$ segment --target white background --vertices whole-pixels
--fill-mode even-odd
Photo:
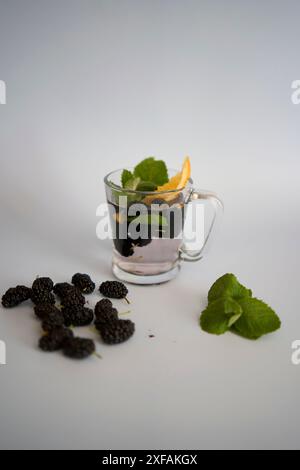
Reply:
[[[97,349],[104,359],[92,358],[78,364],[58,354],[42,354],[36,347],[41,330],[29,304],[10,311],[0,309],[0,337],[7,345],[7,366],[0,366],[0,448],[94,448],[98,449],[177,448],[299,448],[299,408],[300,368],[291,364],[291,342],[300,338],[299,295],[299,139],[300,106],[291,104],[291,82],[299,78],[299,1],[158,1],[0,0],[0,77],[7,85],[7,105],[0,105],[1,292],[18,283],[30,284],[37,275],[49,275],[57,281],[69,280],[74,272],[88,272],[98,283],[110,277],[111,242],[100,242],[96,237],[96,208],[104,199],[102,177],[112,169],[133,165],[150,154],[164,159],[172,167],[179,167],[185,154],[191,155],[193,179],[199,187],[214,190],[223,198],[226,208],[222,229],[205,261],[184,265],[178,278],[166,285],[146,287],[130,286],[131,317],[136,323],[136,334],[128,343],[115,347],[104,346],[97,338]],[[224,272],[232,272],[277,311],[283,322],[281,331],[253,343],[231,334],[216,338],[201,331],[197,322],[211,284]],[[122,312],[128,307],[120,300],[115,304]],[[93,305],[99,297],[96,293],[89,301]]]

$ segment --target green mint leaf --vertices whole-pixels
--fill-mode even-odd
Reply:
[[[121,178],[122,187],[124,188],[126,184],[129,180],[133,178],[133,176],[132,172],[126,169],[124,169],[122,173]]]
[[[151,191],[155,191],[157,189],[157,185],[155,183],[148,181],[141,181],[137,187],[137,190],[140,191],[144,191],[146,192]]]
[[[252,293],[250,289],[248,289],[239,283],[235,275],[233,274],[226,274],[221,277],[213,284],[208,293],[208,300],[209,302],[213,301],[222,297],[230,297],[236,300],[246,297],[251,297]]]
[[[274,311],[265,303],[257,298],[245,297],[238,301],[242,309],[243,313],[241,317],[234,323],[232,329],[240,335],[249,339],[257,339],[264,335],[275,331],[279,329],[281,325],[281,321]]]
[[[207,308],[202,312],[200,319],[200,325],[203,330],[209,333],[219,335],[223,334],[228,331],[230,327],[238,321],[242,314],[242,309],[239,304],[235,301],[229,298],[220,298],[208,304]]]
[[[233,315],[234,316],[230,317],[229,323],[228,321],[228,327],[231,328],[240,317],[241,317],[242,313],[237,313],[239,314]]]
[[[127,180],[124,186],[124,189],[129,190],[137,190],[137,188],[140,183],[141,179],[138,177],[132,177],[131,179]]]
[[[134,177],[139,177],[143,181],[148,181],[153,183],[158,186],[162,185],[168,181],[168,173],[166,165],[162,160],[157,160],[153,157],[148,157],[141,162],[135,167],[134,172]]]

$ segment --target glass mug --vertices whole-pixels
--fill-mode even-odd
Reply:
[[[217,220],[223,211],[223,205],[221,201],[214,193],[194,188],[192,179],[190,179],[184,188],[160,192],[152,191],[123,189],[120,185],[122,170],[117,170],[108,174],[104,179],[114,246],[112,264],[113,273],[117,279],[136,284],[159,284],[173,279],[178,273],[180,269],[181,261],[197,261],[202,259]],[[201,232],[201,240],[195,248],[195,242],[191,243],[187,242],[185,234],[186,220],[189,215],[188,210],[194,202],[201,203],[202,207],[209,205],[211,214],[207,229],[204,223],[203,211],[198,211],[196,217],[201,219],[196,232]],[[169,170],[170,178],[178,172]]]

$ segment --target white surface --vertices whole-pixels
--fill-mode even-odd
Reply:
[[[178,278],[166,285],[154,287],[130,287],[131,308],[137,331],[132,341],[114,348],[96,343],[103,358],[74,363],[58,354],[43,354],[36,349],[40,329],[29,306],[0,311],[0,339],[7,341],[7,366],[0,366],[1,395],[0,408],[0,448],[292,448],[299,447],[299,403],[300,367],[291,365],[291,342],[300,338],[299,300],[299,136],[300,106],[291,105],[291,82],[299,77],[299,2],[123,1],[13,1],[0,3],[0,79],[7,81],[7,104],[0,107],[1,292],[18,283],[29,283],[38,275],[49,275],[57,281],[68,280],[75,271],[89,272],[98,283],[110,276],[110,243],[96,240],[96,206],[103,201],[102,177],[110,170],[132,164],[150,154],[164,158],[170,166],[180,166],[184,154],[190,153],[196,185],[217,191],[225,202],[226,209],[222,231],[208,257],[200,263],[184,265]],[[259,297],[269,302],[284,322],[281,331],[254,343],[230,334],[214,338],[198,328],[198,317],[206,302],[207,291],[214,280],[224,272],[233,272]],[[125,303],[117,302],[119,309],[127,310]]]

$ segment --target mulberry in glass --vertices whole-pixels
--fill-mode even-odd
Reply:
[[[184,188],[167,191],[143,191],[123,189],[120,184],[123,169],[108,174],[104,179],[114,246],[113,250],[112,269],[115,276],[120,280],[137,284],[159,284],[173,279],[178,273],[180,269],[181,261],[196,261],[202,258],[213,228],[217,219],[223,208],[222,202],[214,193],[194,189],[192,179],[190,179]],[[196,249],[185,242],[184,228],[188,207],[194,201],[200,201],[211,206],[213,214],[200,247]],[[168,169],[170,177],[179,172]]]

